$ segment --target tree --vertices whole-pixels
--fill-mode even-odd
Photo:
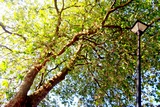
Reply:
[[[79,105],[99,106],[107,104],[113,106],[120,106],[135,105],[135,100],[136,60],[137,60],[136,53],[137,48],[136,35],[130,31],[132,25],[137,19],[141,20],[151,26],[142,37],[142,67],[143,79],[142,88],[144,89],[148,86],[153,86],[154,96],[152,100],[156,100],[158,103],[159,91],[159,77],[158,70],[160,70],[160,47],[159,26],[160,14],[158,5],[158,1],[154,0],[143,1],[123,0],[101,0],[97,2],[90,0],[66,0],[34,1],[6,1],[0,1],[6,8],[5,12],[9,13],[2,16],[1,28],[0,47],[1,52],[0,67],[0,75],[2,83],[0,94],[1,103],[6,102],[5,107],[35,107],[40,104],[42,106],[47,106],[46,100],[53,103],[52,96],[50,95],[57,95],[62,97],[64,103],[66,103],[67,99],[76,96],[80,96]],[[143,98],[144,100],[150,97],[143,92]]]

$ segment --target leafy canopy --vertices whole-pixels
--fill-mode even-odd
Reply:
[[[160,96],[159,72],[160,68],[160,35],[159,37],[160,29],[159,17],[160,15],[159,4],[157,0],[149,0],[145,1],[133,0],[116,0],[100,0],[96,2],[92,0],[47,0],[40,1],[36,0],[32,1],[28,0],[24,1],[18,0],[11,1],[9,0],[5,1],[1,0],[0,5],[5,6],[5,14],[1,16],[0,23],[0,79],[1,83],[0,92],[0,103],[2,104],[10,100],[13,95],[17,92],[20,85],[31,66],[35,65],[42,62],[51,55],[56,56],[57,57],[50,57],[50,59],[37,75],[28,94],[32,93],[68,65],[70,61],[77,51],[79,45],[82,45],[80,51],[76,56],[76,61],[70,66],[70,71],[65,80],[54,87],[41,103],[42,106],[51,106],[57,103],[53,96],[60,96],[62,103],[71,105],[75,97],[79,99],[78,104],[91,106],[98,105],[109,105],[114,106],[131,105],[135,105],[136,82],[136,64],[137,58],[136,54],[137,48],[137,36],[130,31],[132,25],[137,19],[152,26],[148,28],[141,38],[142,58],[142,98],[143,104],[152,103],[153,101],[157,101]],[[147,98],[149,102],[144,102]],[[51,102],[50,104],[46,102]]]

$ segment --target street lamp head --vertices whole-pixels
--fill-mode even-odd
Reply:
[[[148,25],[138,20],[137,20],[131,29],[131,31],[138,35],[142,35],[148,27]]]

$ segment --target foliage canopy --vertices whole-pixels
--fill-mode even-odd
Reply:
[[[147,31],[143,34],[141,43],[142,53],[142,100],[144,105],[152,104],[154,100],[157,104],[160,97],[160,84],[158,83],[160,75],[160,50],[160,5],[157,0],[101,0],[97,1],[89,0],[45,0],[41,1],[35,0],[32,1],[28,0],[9,0],[5,1],[1,0],[0,5],[5,6],[4,10],[5,14],[0,18],[0,77],[1,81],[0,94],[0,104],[3,104],[9,101],[8,105],[12,103],[23,105],[31,104],[33,107],[39,104],[42,106],[51,106],[56,105],[57,101],[53,96],[60,96],[62,103],[72,105],[74,97],[79,98],[78,105],[95,106],[105,105],[116,106],[120,106],[135,105],[135,96],[136,90],[135,86],[136,76],[136,64],[137,58],[136,54],[137,48],[137,36],[130,31],[131,27],[136,20],[140,20],[150,25]],[[150,102],[145,102],[146,99]],[[19,97],[22,101],[18,100]]]

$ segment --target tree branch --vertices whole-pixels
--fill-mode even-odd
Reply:
[[[57,0],[54,0],[54,4],[57,14],[59,14],[59,10],[57,4]]]
[[[116,2],[116,0],[114,0],[114,1],[111,6],[111,10],[112,9]]]
[[[117,28],[121,30],[122,32],[122,30],[121,26],[113,25],[104,25],[103,28]]]
[[[8,50],[13,52],[14,51],[6,46],[0,44],[0,47],[4,47],[4,48],[8,49]]]
[[[62,10],[64,10],[68,9],[72,7],[82,7],[75,4],[77,3],[74,4],[70,6],[62,8],[64,9]]]
[[[62,6],[61,13],[63,11],[64,7],[64,0],[62,0]]]
[[[160,21],[160,17],[158,17],[154,19],[147,25],[150,26],[155,22],[158,21]]]
[[[61,14],[59,14],[57,24],[55,32],[55,35],[59,35],[59,28],[61,24]]]
[[[114,8],[112,8],[116,1],[117,0],[115,0],[112,5],[110,9],[107,13],[102,22],[102,28],[104,26],[105,22],[109,16],[110,14],[111,13],[119,9],[120,8],[121,8],[127,5],[133,1],[134,0],[130,0],[123,4],[121,4],[121,5]]]
[[[89,67],[88,68],[90,73],[94,80],[100,89],[101,88],[102,88],[98,80],[98,78],[97,80],[91,71]],[[106,95],[109,96],[106,91],[103,90]],[[88,62],[87,59],[86,62]]]
[[[57,27],[56,25],[55,35],[60,35],[58,34],[59,32],[59,28],[61,24],[61,19],[62,21],[61,16],[61,15],[63,8],[62,8],[60,12],[57,5],[57,0],[54,0],[55,8],[58,16]]]
[[[5,24],[4,26],[2,22],[0,22],[0,25],[2,28],[6,33],[16,35],[23,38],[24,41],[26,41],[26,38],[23,36],[19,34],[15,33],[13,33],[7,30]]]
[[[78,41],[80,36],[85,35],[90,35],[96,33],[99,28],[98,28],[94,30],[89,30],[81,32],[80,32],[76,34],[75,35],[71,41],[66,45],[63,47],[61,51],[57,54],[58,56],[62,54],[65,50],[66,48],[70,46],[77,41]]]
[[[64,61],[63,61],[55,66],[55,67],[49,70],[48,71],[44,76],[45,77],[52,71],[58,68],[59,66],[60,65],[66,61],[65,59]]]

